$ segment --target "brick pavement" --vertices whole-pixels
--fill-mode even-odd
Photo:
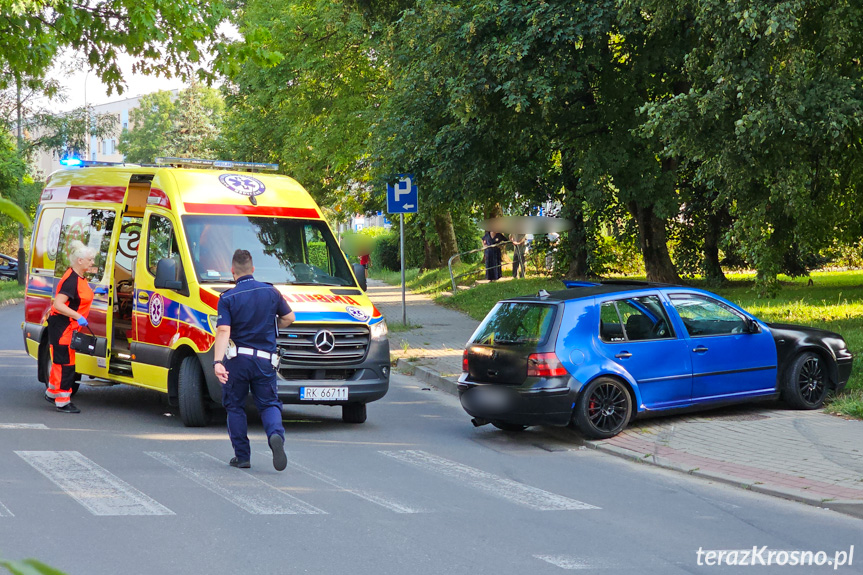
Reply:
[[[607,453],[762,492],[863,517],[863,421],[847,420],[818,411],[794,411],[772,403],[725,408],[689,415],[669,416],[635,421],[620,435],[604,441],[586,441],[571,431],[571,440]],[[479,323],[466,315],[437,305],[427,296],[407,292],[407,323],[419,326],[406,331],[390,332],[391,350],[400,367],[408,369],[424,381],[450,393],[456,393],[455,383],[460,373],[463,347]],[[390,323],[401,323],[401,288],[370,280],[368,294]]]

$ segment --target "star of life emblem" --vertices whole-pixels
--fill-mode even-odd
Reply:
[[[224,174],[219,177],[219,181],[230,190],[236,193],[249,197],[260,195],[265,191],[265,185],[257,179],[243,174]]]
[[[148,307],[148,311],[151,324],[155,327],[159,326],[164,316],[164,301],[161,295],[154,293],[149,301]]]

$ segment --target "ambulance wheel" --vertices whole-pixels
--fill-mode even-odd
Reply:
[[[44,383],[46,389],[48,388],[51,368],[51,359],[49,347],[47,343],[40,346],[38,354],[37,367],[39,376],[38,379]],[[71,395],[74,396],[77,392],[80,385],[78,381],[76,381],[71,384]]]
[[[361,424],[365,422],[367,418],[367,411],[365,403],[355,403],[353,404],[347,404],[342,407],[342,418],[344,422],[349,423]]]
[[[196,357],[190,356],[183,359],[180,366],[178,381],[178,400],[180,417],[186,427],[202,427],[208,424],[208,410],[204,394],[205,388],[204,375],[199,362]]]

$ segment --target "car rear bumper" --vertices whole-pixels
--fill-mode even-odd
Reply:
[[[462,406],[469,415],[483,419],[523,425],[565,425],[570,422],[577,386],[570,385],[570,378],[542,378],[523,385],[491,384],[466,381],[463,374],[458,383],[458,392]]]

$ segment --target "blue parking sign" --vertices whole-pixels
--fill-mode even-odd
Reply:
[[[417,213],[418,209],[418,191],[417,186],[413,184],[413,175],[403,175],[395,186],[387,185],[387,212],[391,214],[402,213]]]

